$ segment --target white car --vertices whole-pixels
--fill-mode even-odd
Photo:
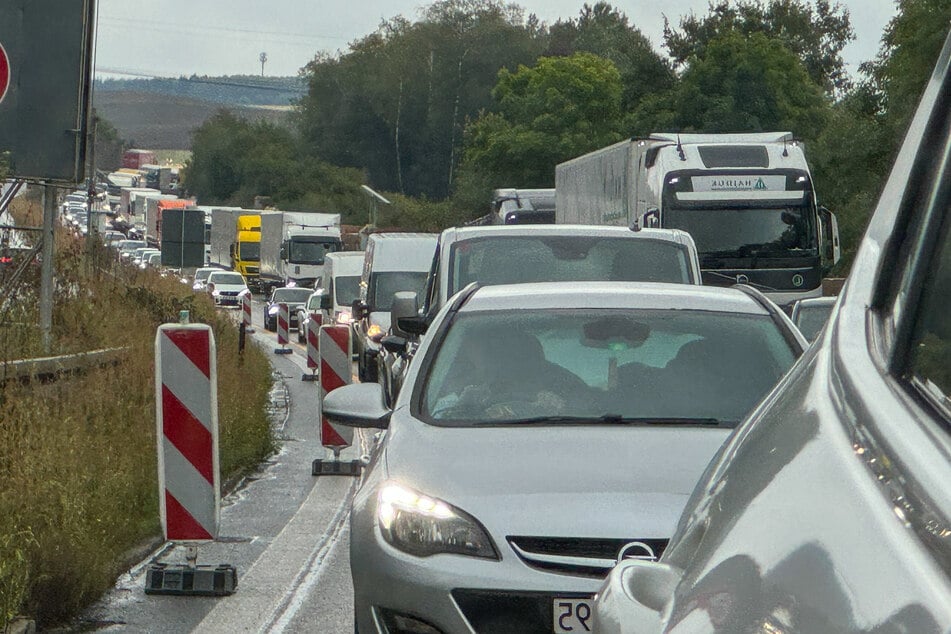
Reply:
[[[662,553],[691,491],[711,458],[736,425],[789,369],[808,345],[786,316],[757,291],[674,284],[584,282],[464,288],[439,312],[411,364],[403,390],[390,410],[378,382],[343,386],[326,395],[322,411],[331,423],[389,429],[352,505],[350,547],[356,629],[360,634],[396,632],[590,632],[592,598],[616,560],[628,557],[655,559]]]
[[[240,307],[241,301],[241,294],[249,290],[245,279],[241,274],[230,271],[214,271],[207,277],[206,290],[213,300],[216,307],[223,306]]]

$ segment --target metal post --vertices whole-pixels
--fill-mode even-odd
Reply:
[[[54,264],[54,230],[56,211],[55,189],[49,185],[44,185],[43,199],[44,203],[42,256],[40,302],[40,326],[43,349],[48,355],[51,351],[51,339],[53,304]]]

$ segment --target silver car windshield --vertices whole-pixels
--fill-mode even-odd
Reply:
[[[742,419],[795,361],[795,354],[774,322],[767,316],[697,311],[579,309],[552,311],[523,310],[474,313],[459,316],[450,327],[428,367],[418,405],[421,418],[435,425],[464,426],[491,424],[642,422],[646,424],[705,422],[730,425]]]
[[[675,283],[691,283],[687,248],[674,242],[634,237],[573,236],[493,236],[460,241],[453,245],[451,255],[449,296],[472,282],[488,285],[521,283],[573,281],[645,281]]]

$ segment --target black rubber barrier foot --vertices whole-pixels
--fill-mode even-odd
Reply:
[[[315,459],[312,464],[312,475],[317,476],[326,475],[349,476],[359,476],[362,471],[363,464],[361,460],[344,461]]]
[[[154,564],[147,570],[145,594],[193,596],[227,596],[233,594],[237,587],[237,575],[236,568],[230,564],[189,566],[181,565]]]
[[[282,354],[280,355],[288,354],[292,354],[292,350],[288,348],[278,348],[274,349],[274,354]]]
[[[314,374],[303,374],[301,378],[302,381],[309,382],[313,382],[318,380],[318,375]]]

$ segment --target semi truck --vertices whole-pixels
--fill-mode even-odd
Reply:
[[[236,208],[213,208],[211,212],[210,249],[210,263],[239,272],[244,276],[250,288],[255,291],[261,291],[260,279],[261,211]]]
[[[339,214],[308,212],[264,211],[261,215],[261,270],[262,284],[273,286],[301,286],[312,287],[321,274],[326,253],[342,251],[342,243]]]
[[[723,286],[744,282],[764,292],[783,307],[797,300],[822,295],[821,278],[839,258],[839,239],[835,215],[817,203],[811,175],[802,146],[789,131],[745,134],[653,134],[645,138],[633,138],[559,164],[556,168],[556,223],[618,225],[682,229],[692,235],[699,253],[704,284]]]

